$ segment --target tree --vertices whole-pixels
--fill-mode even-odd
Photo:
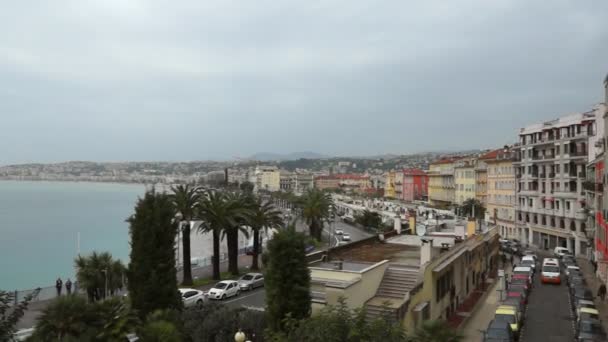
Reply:
[[[231,308],[227,306],[214,303],[208,303],[201,309],[190,309],[184,310],[182,317],[184,324],[184,334],[194,342],[205,342],[228,341],[234,340],[234,333],[240,329],[246,334],[248,338],[254,341],[261,341],[266,327],[264,313],[259,311],[245,309],[241,307],[235,308]]]
[[[112,255],[106,252],[102,253],[93,252],[90,256],[78,256],[75,260],[75,264],[77,271],[77,279],[80,287],[86,290],[88,297],[90,301],[95,301],[103,299],[108,295],[112,295],[118,290],[123,289],[123,277],[127,270],[120,260],[113,260]],[[109,293],[106,293],[106,285]]]
[[[356,216],[355,218],[355,222],[360,224],[365,228],[372,228],[379,229],[382,225],[382,219],[380,215],[376,212],[373,212],[366,209],[362,214]]]
[[[58,340],[56,341],[75,340],[91,340],[98,334],[100,325],[99,318],[92,306],[87,303],[85,298],[78,296],[63,296],[57,298],[44,309],[38,318],[35,326],[34,341],[40,340],[45,341]]]
[[[418,328],[410,338],[410,342],[460,342],[465,340],[461,333],[455,330],[450,328],[445,321],[441,320],[435,320],[433,321],[429,321],[423,322],[422,326]]]
[[[172,193],[171,198],[177,214],[181,217],[182,237],[183,269],[183,276],[182,285],[193,285],[191,265],[191,254],[190,233],[191,235],[190,223],[194,218],[201,194],[200,188],[186,184],[171,187]]]
[[[262,201],[260,198],[256,198],[253,207],[253,211],[248,224],[251,226],[253,237],[253,253],[251,270],[259,270],[258,260],[258,256],[260,252],[260,231],[265,228],[265,230],[282,227],[284,223],[282,218],[282,214],[280,210],[276,209],[272,203],[268,201]]]
[[[125,301],[118,297],[101,302],[87,303],[85,299],[79,296],[64,296],[56,299],[45,308],[38,319],[32,341],[48,341],[52,340],[69,341],[117,341],[124,340],[127,335],[136,331],[140,321],[131,311]]]
[[[15,301],[14,294],[0,290],[0,341],[8,341],[12,339],[12,335],[16,330],[16,325],[23,316],[31,300],[39,294],[39,290],[37,290],[27,296],[15,306],[13,305]]]
[[[483,205],[479,200],[472,198],[468,198],[470,199],[465,200],[462,205],[458,207],[461,215],[470,217],[474,217],[477,219],[482,219],[485,217],[485,213],[486,209]]]
[[[239,184],[239,189],[244,192],[247,193],[252,193],[254,189],[254,184],[248,181],[245,181]]]
[[[329,220],[333,206],[333,202],[331,198],[330,194],[324,192],[317,189],[311,189],[304,194],[300,200],[300,204],[302,208],[302,215],[309,227],[310,231],[310,235],[320,241],[321,239],[323,229],[324,221]]]
[[[174,244],[177,231],[177,223],[174,217],[174,207],[170,196],[164,193],[156,193],[154,189],[145,193],[143,198],[139,199],[135,209],[135,213],[127,220],[130,224],[131,250],[128,277],[128,286],[132,307],[143,320],[152,311],[167,309],[180,309],[182,305],[181,296],[177,290],[176,265]]]
[[[249,237],[249,233],[246,227],[249,224],[251,215],[253,214],[254,202],[251,194],[238,192],[236,193],[227,193],[225,199],[231,207],[240,208],[240,210],[235,210],[235,225],[224,225],[222,232],[222,238],[226,238],[228,254],[228,270],[234,275],[239,275],[238,258],[239,247],[238,240],[239,231],[247,237]]]
[[[204,232],[212,232],[213,236],[213,279],[220,280],[220,274],[219,259],[220,255],[220,235],[222,230],[228,227],[237,227],[246,217],[248,209],[244,207],[239,201],[228,200],[226,194],[218,191],[209,191],[206,195],[201,197],[197,216],[202,222],[198,230]],[[237,266],[237,274],[238,272],[238,264]]]
[[[370,321],[366,317],[365,311],[360,309],[350,310],[347,306],[343,298],[339,298],[338,305],[325,307],[317,314],[309,318],[298,321],[290,319],[286,321],[288,328],[286,332],[270,333],[268,337],[272,341],[330,342],[405,342],[406,338],[404,329],[400,324],[382,316]]]
[[[149,314],[143,326],[139,327],[137,334],[141,341],[160,342],[180,342],[184,339],[178,327],[179,321],[180,318],[171,310],[157,310]]]
[[[264,262],[266,267],[265,278],[266,298],[268,325],[272,331],[283,331],[285,327],[283,320],[288,316],[297,320],[309,317],[311,310],[310,283],[310,274],[306,257],[305,246],[305,235],[295,232],[295,227],[291,226],[276,233],[267,245],[267,250],[264,255]]]

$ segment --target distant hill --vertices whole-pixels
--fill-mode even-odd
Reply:
[[[318,153],[307,151],[302,152],[295,152],[287,154],[269,153],[265,152],[257,153],[247,159],[261,161],[283,161],[287,160],[310,159],[316,159],[327,158],[327,156]]]

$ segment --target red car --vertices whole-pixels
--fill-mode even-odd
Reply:
[[[528,276],[524,274],[513,274],[511,277],[511,282],[513,282],[516,280],[520,280],[518,279],[524,280],[529,287],[532,287],[532,284],[530,280],[529,276]]]
[[[521,289],[524,291],[526,295],[528,295],[530,290],[530,289],[526,283],[521,281],[519,282],[513,282],[509,284],[508,290],[511,291],[515,291]]]
[[[507,295],[507,299],[514,298],[518,299],[523,308],[527,303],[527,299],[525,295],[526,294],[521,291],[514,291],[508,290]]]

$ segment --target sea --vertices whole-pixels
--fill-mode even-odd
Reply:
[[[129,261],[130,246],[129,241],[129,226],[126,219],[132,215],[138,198],[144,195],[146,189],[145,185],[134,184],[79,182],[12,181],[0,181],[0,291],[25,290],[52,286],[57,278],[74,280],[74,259],[78,254],[87,255],[94,251],[111,253],[114,258],[122,260],[127,265]],[[202,234],[193,229],[191,237],[191,251],[194,267],[209,264],[212,251],[212,241],[211,234]],[[251,238],[239,235],[239,245],[244,248],[252,243]],[[221,253],[226,254],[225,241],[221,241]],[[181,250],[177,247],[178,259],[182,259]]]

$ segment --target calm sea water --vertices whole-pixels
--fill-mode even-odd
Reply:
[[[125,221],[132,213],[138,197],[144,194],[146,188],[142,185],[95,183],[46,182],[32,182],[0,181],[0,289],[8,290],[19,289],[28,289],[53,285],[58,275],[64,279],[74,276],[73,260],[76,254],[77,236],[80,231],[80,247],[82,255],[93,251],[106,251],[128,264],[129,245],[128,225]]]

